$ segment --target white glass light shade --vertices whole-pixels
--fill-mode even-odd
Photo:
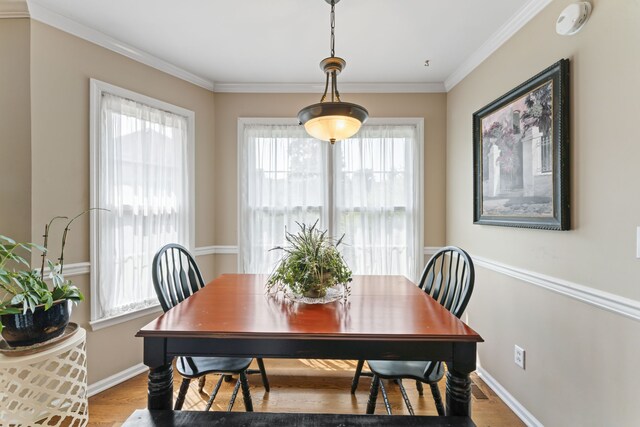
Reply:
[[[349,138],[358,132],[362,124],[360,121],[354,118],[345,116],[325,116],[312,119],[305,123],[305,129],[310,136],[325,141],[337,141]]]
[[[368,119],[368,111],[359,105],[343,102],[325,102],[309,106],[301,110],[298,115],[299,122],[304,125],[307,132],[315,138],[333,143],[350,137],[357,133],[363,123]]]

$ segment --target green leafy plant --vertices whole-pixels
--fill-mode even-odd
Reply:
[[[296,294],[314,297],[324,297],[328,289],[341,284],[345,287],[345,299],[350,290],[349,285],[352,279],[352,273],[337,248],[341,244],[344,234],[338,241],[327,236],[327,231],[321,231],[316,228],[318,220],[311,226],[297,223],[300,229],[296,235],[285,231],[285,238],[288,244],[284,247],[278,246],[271,250],[284,250],[284,255],[268,280],[266,286],[268,291],[283,291],[287,288]]]
[[[0,297],[0,315],[7,314],[25,314],[29,311],[35,311],[36,307],[42,305],[46,311],[57,301],[64,300],[69,300],[75,303],[84,300],[84,296],[72,282],[64,278],[62,271],[64,266],[64,251],[67,234],[72,223],[78,218],[91,210],[91,208],[74,217],[67,223],[63,233],[60,256],[55,264],[47,258],[49,233],[53,222],[59,219],[69,219],[66,217],[56,216],[45,225],[44,240],[43,246],[33,243],[20,243],[8,237],[0,235],[0,290],[5,292]],[[40,270],[32,269],[26,258],[34,250],[42,252],[42,262]],[[49,268],[49,273],[46,281],[44,275],[45,262]],[[3,327],[0,321],[0,333]],[[51,283],[51,288],[47,281],[48,279]]]

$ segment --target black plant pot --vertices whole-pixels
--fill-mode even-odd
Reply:
[[[71,300],[61,300],[55,302],[48,310],[44,311],[44,305],[36,306],[34,313],[30,310],[25,314],[5,314],[1,316],[1,321],[4,328],[2,332],[2,336],[11,347],[28,346],[46,341],[61,335],[70,321],[71,305]]]

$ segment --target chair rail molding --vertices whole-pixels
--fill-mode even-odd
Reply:
[[[603,291],[566,280],[549,276],[517,267],[508,265],[494,260],[471,254],[472,259],[475,265],[512,277],[519,280],[575,299],[594,306],[635,320],[640,321],[640,301]],[[213,245],[209,246],[196,247],[192,253],[196,256],[223,255],[236,255],[240,252],[237,245]],[[64,269],[65,276],[77,276],[91,273],[91,266],[89,262],[67,263]],[[424,247],[424,256],[432,256],[440,247]],[[49,269],[45,267],[45,274],[49,273]]]
[[[69,263],[64,265],[63,273],[65,277],[76,276],[87,274],[91,273],[91,264],[88,262],[81,262],[77,263]],[[50,267],[45,267],[44,272],[44,276],[47,277],[51,272]],[[41,271],[38,268],[37,271]]]
[[[550,276],[501,263],[493,260],[478,256],[471,255],[475,265],[494,271],[543,288],[575,299],[602,309],[636,320],[640,321],[640,301],[635,300],[618,295]]]
[[[628,298],[618,295],[575,283],[567,280],[549,276],[517,267],[508,265],[494,260],[471,254],[472,260],[476,266],[482,267],[546,289],[611,312],[636,320],[640,320],[640,301]],[[424,247],[424,254],[430,256],[434,254],[438,247]]]
[[[196,247],[193,252],[194,256],[201,256],[223,254],[239,254],[239,250],[238,246],[232,245],[224,246],[226,245],[214,245],[212,246]]]

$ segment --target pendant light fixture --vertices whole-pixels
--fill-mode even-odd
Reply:
[[[330,141],[333,145],[336,141],[348,138],[357,133],[361,126],[368,118],[368,110],[356,104],[341,101],[337,85],[337,77],[346,65],[346,60],[335,56],[335,4],[341,0],[325,0],[331,7],[330,19],[331,27],[331,56],[320,61],[320,68],[326,73],[325,89],[320,102],[303,108],[298,114],[299,123],[305,126],[305,130],[313,137],[321,140]],[[329,92],[331,101],[325,101]]]

